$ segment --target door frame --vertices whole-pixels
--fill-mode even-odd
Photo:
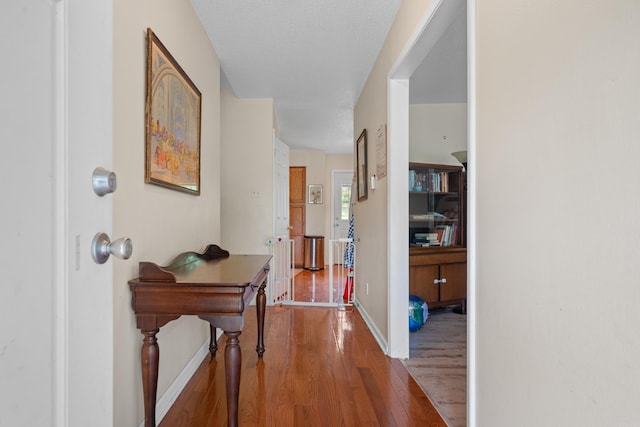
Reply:
[[[389,145],[387,208],[387,234],[388,283],[395,283],[388,287],[388,353],[390,357],[405,358],[409,356],[409,333],[406,324],[406,303],[408,295],[408,236],[406,232],[408,225],[408,193],[406,189],[406,170],[408,163],[409,139],[409,79],[415,68],[425,56],[428,42],[424,36],[431,19],[444,0],[438,0],[430,5],[413,35],[409,39],[388,75],[388,111],[389,137],[394,143]],[[462,0],[467,2],[467,79],[468,87],[467,108],[469,173],[467,177],[468,192],[467,207],[467,349],[467,422],[470,427],[474,427],[477,404],[476,381],[476,282],[475,278],[476,264],[475,234],[476,226],[476,203],[475,199],[476,177],[475,153],[476,149],[476,90],[475,79],[477,66],[475,58],[476,38],[476,0]]]

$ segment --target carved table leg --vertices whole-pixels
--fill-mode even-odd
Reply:
[[[159,364],[159,348],[157,341],[156,335],[159,329],[145,330],[141,331],[144,336],[141,351],[142,378],[144,403],[145,427],[156,427],[155,412],[157,393],[158,370]]]
[[[241,371],[241,351],[238,338],[241,332],[224,332],[227,338],[225,350],[225,371],[226,387],[227,403],[228,427],[238,427],[238,407],[239,391]]]
[[[217,332],[216,327],[210,324],[210,343],[209,347],[210,353],[212,358],[215,358],[218,347],[216,338]]]
[[[256,307],[257,313],[258,335],[258,340],[256,349],[259,358],[262,358],[265,350],[264,343],[264,327],[265,313],[266,303],[265,286],[264,282],[259,288],[257,296]]]

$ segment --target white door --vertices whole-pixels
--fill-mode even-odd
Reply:
[[[274,135],[274,217],[275,221],[274,226],[274,235],[289,239],[289,147]]]
[[[112,33],[112,2],[99,0],[36,2],[6,0],[0,18],[2,58],[8,58],[0,85],[3,98],[0,104],[3,127],[3,197],[1,246],[3,285],[0,289],[0,375],[3,385],[0,389],[1,424],[9,426],[112,426],[113,415],[112,261],[98,267],[91,259],[89,245],[96,231],[111,232],[111,200],[109,196],[100,198],[92,192],[91,179],[94,166],[110,167],[112,144]]]
[[[96,0],[80,1],[64,0],[60,3],[67,7],[66,23],[63,27],[68,35],[66,53],[67,134],[66,181],[67,192],[66,239],[69,251],[65,263],[68,273],[68,283],[66,307],[67,322],[66,329],[67,363],[66,367],[68,426],[113,426],[113,262],[125,262],[112,259],[101,265],[95,263],[90,256],[90,244],[96,232],[105,232],[113,239],[121,236],[112,236],[112,194],[100,198],[92,191],[91,180],[93,170],[99,166],[111,169],[112,158],[113,108],[113,69],[112,50],[113,38],[112,1]]]
[[[349,207],[351,196],[351,191],[353,171],[349,170],[334,170],[332,173],[332,200],[333,222],[332,239],[336,240],[342,238],[346,238],[348,233],[349,225]]]
[[[270,276],[270,286],[267,287],[269,304],[281,303],[289,301],[293,298],[292,290],[293,278],[293,251],[290,243],[289,222],[289,147],[276,137],[274,132],[273,140],[274,162],[273,194],[274,200],[274,233],[273,240],[270,245],[272,257]]]

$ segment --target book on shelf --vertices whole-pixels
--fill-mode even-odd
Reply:
[[[458,234],[458,230],[459,228],[457,224],[452,224],[450,225],[439,225],[435,227],[435,231],[440,237],[440,246],[450,246],[455,244],[457,240]]]
[[[435,172],[426,174],[426,183],[425,187],[428,191],[433,192],[449,192],[449,172]]]
[[[425,220],[443,220],[448,218],[444,215],[440,213],[436,212],[429,212],[425,214],[413,214],[409,216],[409,219],[418,221]]]

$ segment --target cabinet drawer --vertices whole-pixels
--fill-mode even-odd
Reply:
[[[466,248],[454,251],[431,253],[410,253],[409,260],[409,266],[444,264],[451,263],[458,263],[462,262],[466,263],[467,257]]]

